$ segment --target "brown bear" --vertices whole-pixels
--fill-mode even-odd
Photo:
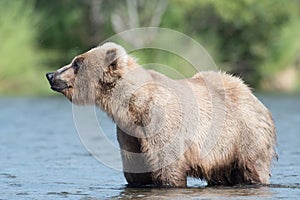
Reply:
[[[275,151],[276,135],[272,116],[266,107],[254,96],[249,88],[238,78],[224,73],[211,71],[198,73],[190,79],[173,80],[160,73],[142,68],[133,57],[126,53],[122,46],[109,42],[78,56],[69,64],[56,71],[46,75],[52,89],[63,94],[73,103],[81,105],[95,105],[105,111],[108,115],[117,125],[117,138],[120,145],[122,159],[125,178],[130,185],[136,186],[151,185],[163,187],[186,187],[188,176],[206,180],[209,185],[264,184],[269,183],[270,167],[273,158],[277,156]]]

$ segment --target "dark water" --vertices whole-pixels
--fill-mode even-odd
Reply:
[[[300,96],[272,95],[260,95],[259,97],[272,112],[276,123],[278,134],[278,148],[279,160],[273,165],[271,182],[269,186],[252,187],[229,187],[207,188],[204,182],[192,179],[188,181],[189,189],[159,189],[149,188],[145,189],[127,188],[122,172],[110,168],[102,164],[89,154],[81,143],[74,124],[71,104],[65,98],[0,98],[0,199],[296,199],[300,198]],[[108,136],[115,143],[114,124],[107,119],[104,114],[99,112],[100,124],[106,131],[112,133]],[[119,157],[112,158],[114,160],[119,161]]]

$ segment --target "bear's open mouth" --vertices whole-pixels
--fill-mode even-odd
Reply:
[[[50,85],[52,90],[56,91],[57,92],[62,92],[62,91],[71,87],[69,84],[66,83],[68,82],[58,79],[53,78],[49,80]]]
[[[51,86],[51,89],[58,92],[61,92],[65,89],[70,88],[73,86],[69,86],[67,85],[63,87],[59,87]]]

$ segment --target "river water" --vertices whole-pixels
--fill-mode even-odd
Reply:
[[[205,187],[205,182],[193,179],[188,180],[189,188],[183,189],[128,188],[122,173],[103,164],[93,157],[82,144],[76,130],[73,118],[72,105],[64,98],[53,97],[49,98],[18,98],[0,97],[0,199],[121,199],[300,199],[300,96],[294,95],[273,95],[258,95],[261,101],[272,111],[278,134],[278,149],[279,159],[272,168],[271,185],[255,187],[248,186],[232,187]],[[101,126],[108,134],[111,141],[116,144],[114,125],[103,112],[97,111],[98,116]],[[120,157],[107,154],[108,159],[120,163]]]

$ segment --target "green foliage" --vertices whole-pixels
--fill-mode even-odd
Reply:
[[[39,46],[47,51],[47,57],[46,64],[51,65],[55,68],[68,62],[72,59],[74,55],[78,54],[84,46],[84,45],[80,36],[83,32],[83,29],[81,20],[83,17],[83,10],[81,9],[82,5],[81,1],[65,0],[58,1],[56,0],[47,1],[49,0],[36,0],[36,12],[42,17],[37,26]]]
[[[264,60],[261,65],[260,71],[263,77],[269,78],[276,73],[283,69],[287,67],[293,67],[293,65],[297,65],[297,60],[299,60],[300,50],[300,39],[299,35],[300,31],[300,24],[298,20],[292,20],[287,23],[277,32],[278,34],[276,39],[270,46],[270,50],[267,57]]]
[[[93,5],[91,4],[91,0],[45,0],[36,0],[36,13],[42,16],[37,28],[38,32],[38,36],[39,46],[48,52],[48,56],[46,63],[56,70],[58,66],[69,63],[74,56],[98,45],[99,43],[113,34],[113,32],[110,26],[110,12],[113,8],[113,6],[116,2],[115,0],[105,1],[105,3],[103,0],[99,10],[93,11]],[[92,16],[92,11],[97,13],[96,18]]]
[[[300,43],[299,33],[300,29],[300,5],[299,0],[266,0],[262,1],[252,0],[169,0],[169,5],[162,19],[161,26],[182,32],[200,42],[221,68],[241,76],[253,87],[259,87],[262,80],[269,79],[282,70],[291,66],[299,69]],[[38,94],[49,93],[48,84],[43,75],[48,67],[55,69],[69,62],[74,56],[87,50],[115,34],[112,28],[111,17],[114,12],[126,12],[126,1],[111,0],[107,1],[101,0],[96,1],[92,0],[0,0],[0,94]],[[159,63],[170,66],[186,77],[191,76],[194,72],[189,64],[179,57],[163,51],[151,49],[132,53],[138,57],[141,64],[150,63]],[[171,68],[163,68],[162,72],[176,78],[181,77],[173,73]],[[151,13],[149,8],[147,14],[139,16],[141,21],[146,21]],[[152,65],[146,65],[147,68],[158,68]]]
[[[0,51],[0,94],[29,94],[42,93],[45,89],[46,86],[40,78],[41,73],[46,69],[42,70],[39,66],[42,56],[42,54],[37,49],[35,45],[36,29],[35,31],[33,19],[37,17],[33,15],[33,1],[16,0],[14,1],[8,0],[0,0],[0,36],[1,40]]]
[[[295,0],[286,1],[276,0],[266,0],[262,1],[248,0],[229,0],[225,1],[221,0],[204,0],[200,1],[194,0],[185,0],[181,1],[174,1],[175,4],[179,5],[185,9],[185,16],[179,24],[187,22],[188,23],[185,27],[187,33],[198,39],[212,54],[221,67],[241,76],[249,83],[253,86],[258,86],[261,78],[267,74],[271,75],[276,71],[285,67],[295,61],[297,49],[299,46],[299,40],[297,34],[299,34],[299,29],[300,11],[299,1]]]

